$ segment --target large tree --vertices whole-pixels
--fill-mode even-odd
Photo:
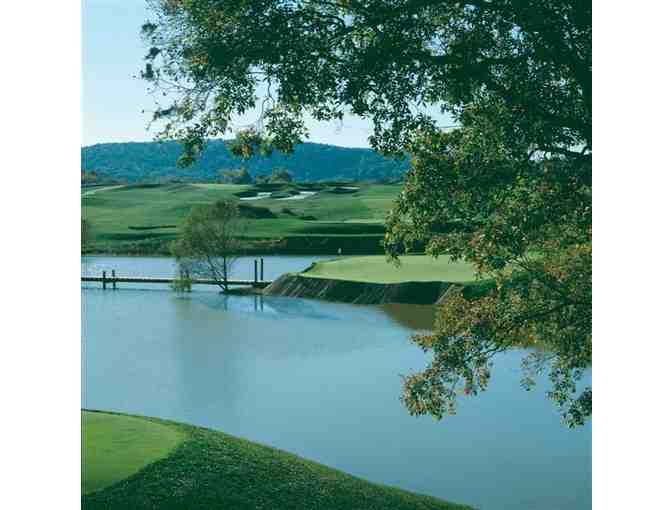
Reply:
[[[226,134],[235,116],[262,105],[258,124],[239,133],[235,152],[243,156],[276,149],[289,151],[306,136],[305,119],[334,120],[349,112],[373,120],[372,148],[388,155],[411,154],[412,166],[405,188],[389,220],[386,247],[392,256],[423,242],[430,253],[444,253],[473,262],[492,284],[482,292],[455,292],[443,303],[434,333],[414,339],[435,356],[428,369],[405,379],[404,400],[411,412],[438,415],[453,411],[458,392],[473,395],[487,386],[492,356],[518,342],[543,345],[524,363],[530,377],[547,367],[551,385],[549,396],[559,404],[569,425],[582,424],[591,412],[591,388],[577,389],[576,382],[591,362],[591,149],[592,47],[591,3],[581,0],[488,0],[452,1],[430,0],[154,0],[154,18],[142,27],[150,48],[142,76],[175,100],[156,110],[155,119],[164,123],[163,135],[184,141],[183,164],[193,162],[209,137]],[[451,130],[438,125],[431,113],[440,110],[455,119]]]

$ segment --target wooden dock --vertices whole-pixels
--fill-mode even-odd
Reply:
[[[117,276],[114,268],[109,276],[106,271],[102,271],[102,276],[81,276],[81,282],[95,282],[102,283],[103,289],[106,289],[108,284],[112,285],[112,289],[116,289],[118,283],[166,284],[172,284],[175,280],[171,278],[132,276]],[[228,279],[227,284],[231,286],[249,286],[255,288],[264,288],[273,282],[264,280],[264,261],[262,257],[261,261],[254,260],[254,280],[240,279]],[[223,282],[213,279],[194,278],[190,280],[192,285],[223,285]],[[261,270],[260,275],[259,272],[259,261]]]
[[[172,284],[175,279],[169,278],[137,277],[121,276],[107,276],[103,277],[97,276],[81,276],[81,282],[95,282],[102,283],[105,289],[108,284],[116,287],[116,283],[131,283],[154,284]],[[257,281],[251,280],[231,279],[227,281],[230,286],[250,286],[258,288],[262,288],[271,284],[271,281],[265,281],[259,280]],[[191,279],[192,285],[218,285],[221,283],[216,280],[206,279]]]

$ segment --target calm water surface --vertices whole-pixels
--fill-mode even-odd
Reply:
[[[543,385],[531,392],[521,391],[519,362],[524,352],[509,352],[497,358],[490,390],[476,398],[460,401],[457,415],[438,422],[428,417],[410,417],[400,401],[401,375],[423,368],[429,358],[408,341],[413,330],[431,323],[432,310],[426,307],[387,306],[383,307],[357,306],[296,299],[243,296],[222,296],[208,288],[181,297],[160,286],[123,285],[116,291],[104,291],[94,284],[82,287],[82,406],[156,416],[205,426],[289,451],[375,482],[384,483],[489,510],[583,510],[591,507],[591,425],[575,430],[564,429],[552,404],[545,399]],[[82,272],[95,274],[115,268],[118,275],[171,276],[175,267],[170,259],[143,257],[83,257]],[[267,278],[307,267],[316,257],[265,257]],[[251,258],[241,262],[235,274],[247,278]]]

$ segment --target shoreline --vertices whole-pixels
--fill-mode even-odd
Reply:
[[[379,234],[363,234],[361,235],[294,235],[278,238],[247,238],[237,254],[241,256],[256,255],[278,255],[337,256],[340,250],[343,255],[383,255],[384,251],[382,244],[383,236]],[[170,243],[175,239],[154,239],[149,238],[133,242],[105,243],[95,243],[84,251],[80,251],[81,255],[91,255],[112,256],[116,255],[127,256],[135,255],[144,256],[171,256]]]
[[[108,484],[81,495],[81,508],[114,510],[133,508],[146,509],[274,508],[322,508],[329,510],[361,507],[415,510],[437,509],[454,510],[472,510],[470,506],[384,484],[375,483],[286,451],[212,429],[181,422],[136,414],[81,408],[82,419],[94,417],[98,440],[107,445],[118,445],[125,431],[117,425],[120,420],[134,420],[149,430],[144,441],[154,448],[159,440],[151,433],[160,427],[178,439],[178,444],[167,444],[157,457],[140,459],[145,463],[142,467],[113,472],[108,478]],[[95,468],[107,461],[104,450],[95,450],[91,441],[82,441],[84,451],[89,451],[86,463]],[[128,449],[115,452],[123,469],[133,460]],[[82,473],[91,473],[87,469],[82,455]]]
[[[493,287],[493,281],[487,279],[476,281],[418,280],[386,282],[369,281],[305,274],[315,267],[315,262],[299,273],[289,272],[280,275],[264,288],[231,287],[228,292],[220,291],[221,295],[257,295],[273,297],[286,297],[304,299],[313,299],[331,302],[350,304],[369,305],[401,304],[406,305],[436,305],[443,302],[448,292],[454,289],[459,289],[465,298],[470,299],[484,295]],[[142,257],[173,258],[165,255],[111,254],[89,253],[81,256],[126,257]],[[277,255],[278,256],[306,256],[298,254]],[[323,253],[314,256],[331,256]],[[348,259],[348,256],[335,259]]]
[[[292,273],[286,273],[275,280],[260,293],[266,296],[278,296],[320,300],[343,303],[369,305],[396,304],[427,305],[440,304],[448,292],[455,288],[460,289],[464,296],[468,298],[481,295],[491,288],[492,284],[489,280],[469,283],[438,281],[410,281],[395,283],[378,283],[315,277]]]

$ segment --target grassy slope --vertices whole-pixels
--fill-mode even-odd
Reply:
[[[82,412],[82,464],[83,468],[82,485],[82,492],[87,493],[98,490],[130,476],[152,462],[166,456],[186,438],[185,434],[171,427],[134,417],[87,412]]]
[[[81,508],[90,509],[209,509],[220,508],[243,509],[344,509],[391,510],[468,509],[441,500],[371,483],[290,454],[214,431],[151,418],[140,418],[152,424],[161,424],[185,435],[186,439],[168,456],[150,465],[128,478],[105,489],[83,496]],[[101,412],[101,416],[112,418],[116,415]]]
[[[450,262],[448,257],[441,256],[437,259],[422,255],[400,256],[401,263],[399,267],[387,262],[385,256],[350,257],[316,263],[306,272],[302,276],[367,282],[374,283],[395,283],[411,281],[423,281],[470,282],[475,280],[473,266],[463,262]]]
[[[136,242],[150,239],[169,240],[175,237],[183,220],[194,205],[211,203],[223,198],[235,198],[234,194],[250,187],[221,184],[171,184],[154,187],[119,187],[83,192],[81,202],[84,216],[92,223],[95,244],[100,249],[126,242]],[[264,199],[245,202],[251,205],[270,208],[278,218],[250,220],[246,235],[255,238],[277,238],[296,235],[321,236],[340,236],[379,235],[383,233],[382,222],[401,188],[394,185],[363,186],[359,192],[350,194],[336,194],[324,192],[302,200],[282,200]],[[128,227],[167,226],[176,227],[136,230]],[[315,217],[315,221],[304,220],[299,217],[307,215]],[[288,207],[293,214],[284,212]]]

